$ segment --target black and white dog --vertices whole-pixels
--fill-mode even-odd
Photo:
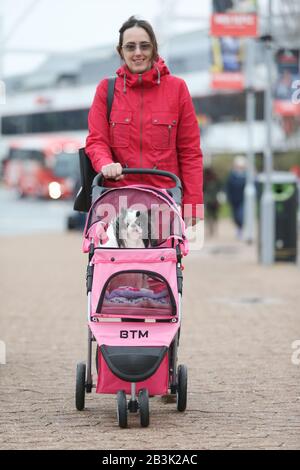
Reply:
[[[123,248],[144,248],[149,246],[150,240],[148,213],[143,212],[136,210],[129,209],[127,210],[123,208],[121,212],[115,221],[114,226],[114,232],[118,247]]]

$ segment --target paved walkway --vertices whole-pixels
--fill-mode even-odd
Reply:
[[[86,338],[85,255],[81,254],[81,237],[77,234],[48,234],[6,238],[0,237],[1,275],[1,302],[0,339],[7,344],[7,364],[0,367],[0,449],[7,449],[234,449],[295,449],[300,447],[300,365],[292,364],[292,354],[299,358],[291,344],[300,337],[300,267],[285,263],[266,268],[258,265],[255,249],[235,240],[231,226],[224,222],[219,228],[219,237],[207,242],[201,253],[192,253],[185,262],[184,297],[184,315],[179,356],[181,362],[187,364],[189,369],[188,407],[186,413],[177,413],[175,404],[165,404],[158,396],[150,400],[151,420],[149,428],[142,429],[136,416],[129,416],[129,429],[119,429],[116,419],[115,397],[92,394],[86,400],[87,409],[82,412],[75,411],[74,400],[75,366],[86,354]]]

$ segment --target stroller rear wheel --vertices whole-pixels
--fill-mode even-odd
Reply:
[[[122,390],[123,391],[118,391],[117,396],[117,417],[118,423],[121,428],[126,428],[127,426],[127,404],[126,395],[124,391]]]
[[[75,399],[76,409],[81,412],[84,408],[85,404],[85,388],[86,368],[86,364],[84,363],[79,363],[77,364],[76,375],[76,388]]]
[[[139,393],[139,400],[140,418],[140,422],[142,427],[146,427],[149,426],[149,397],[148,390],[146,389],[142,389]]]
[[[185,411],[187,403],[187,367],[184,365],[180,365],[178,366],[177,379],[177,410],[181,412]]]

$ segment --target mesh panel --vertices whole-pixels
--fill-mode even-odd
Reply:
[[[169,286],[163,278],[153,273],[139,272],[125,272],[123,271],[111,277],[101,295],[98,305],[97,312],[104,315],[137,316],[169,316],[176,313],[174,303],[171,298]]]
[[[171,237],[183,238],[183,229],[182,220],[176,207],[170,198],[162,192],[158,190],[148,190],[137,188],[122,188],[117,190],[112,190],[104,194],[93,206],[90,213],[88,222],[86,232],[95,224],[100,221],[102,222],[108,235],[108,239],[115,238],[117,246],[124,247],[140,247],[157,246],[164,242]]]

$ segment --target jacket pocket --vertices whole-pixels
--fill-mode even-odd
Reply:
[[[123,110],[121,111],[112,111],[110,118],[110,142],[112,147],[127,147],[129,146],[131,122],[132,120],[132,112]]]
[[[152,113],[152,133],[151,137],[152,141],[152,147],[155,149],[166,149],[175,148],[176,146],[177,120],[178,121],[176,113]]]

